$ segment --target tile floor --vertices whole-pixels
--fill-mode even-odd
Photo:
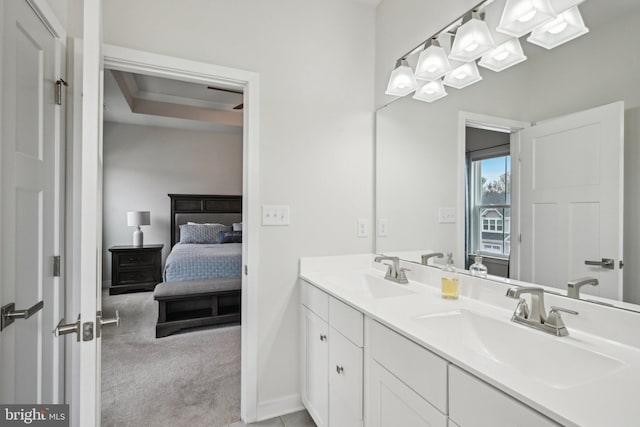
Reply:
[[[228,427],[316,427],[316,425],[309,415],[307,411],[303,409],[303,411],[296,412],[256,423],[246,424],[242,422],[239,422],[228,425]]]

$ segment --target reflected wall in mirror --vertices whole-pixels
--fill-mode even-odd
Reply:
[[[376,152],[376,252],[391,253],[419,263],[421,254],[429,252],[454,252],[457,267],[466,268],[475,251],[484,252],[489,270],[509,277],[565,290],[569,281],[585,276],[598,278],[601,285],[582,287],[582,297],[596,296],[640,305],[640,194],[637,189],[640,184],[640,57],[637,53],[637,42],[640,38],[640,3],[635,0],[587,0],[579,6],[590,33],[549,51],[521,40],[527,61],[499,73],[482,68],[483,81],[461,90],[448,89],[449,95],[431,104],[404,97],[377,111]],[[507,143],[473,147],[471,133],[495,133]],[[583,261],[600,261],[613,258],[613,268],[587,264]],[[504,1],[498,0],[487,7],[487,17],[503,7]]]

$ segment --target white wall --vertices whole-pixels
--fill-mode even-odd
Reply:
[[[372,7],[349,0],[302,1],[296,0],[182,0],[111,0],[103,2],[105,43],[254,71],[260,73],[260,168],[261,202],[265,204],[286,204],[291,206],[291,226],[260,228],[260,263],[258,271],[250,273],[259,276],[258,302],[258,391],[259,413],[265,415],[269,409],[298,401],[299,389],[299,320],[298,259],[302,256],[371,252],[372,238],[356,238],[356,218],[368,218],[372,224],[374,40],[375,11]],[[69,32],[72,36],[81,34],[81,0],[70,0]]]
[[[133,210],[147,210],[151,212],[151,225],[142,227],[145,244],[163,243],[163,262],[170,249],[170,200],[167,194],[174,193],[234,195],[242,195],[242,133],[220,133],[122,124],[106,122],[104,128],[104,171],[103,224],[103,280],[111,280],[111,255],[107,249],[114,245],[131,245],[133,228],[127,226],[126,212]]]
[[[548,52],[523,41],[529,61],[497,74],[481,67],[482,81],[462,90],[447,88],[448,96],[431,104],[421,102],[405,97],[381,109],[377,114],[377,152],[383,154],[377,158],[377,198],[378,216],[389,219],[389,237],[379,239],[377,246],[381,251],[401,251],[427,247],[442,251],[463,252],[455,240],[455,227],[451,224],[438,224],[437,219],[438,207],[455,207],[458,199],[458,117],[460,111],[480,113],[517,120],[533,122],[624,99],[627,110],[640,106],[640,86],[637,80],[640,73],[640,58],[630,53],[636,50],[634,42],[640,38],[640,14],[626,16],[614,25],[596,28],[586,35]],[[625,201],[627,205],[637,198],[638,177],[634,176],[625,182]],[[627,245],[640,246],[640,234],[631,236],[625,233]],[[625,160],[625,170],[638,170],[640,165],[627,156]],[[638,141],[626,140],[627,148]],[[458,211],[458,220],[463,220],[463,213]]]

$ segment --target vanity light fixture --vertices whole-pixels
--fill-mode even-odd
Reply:
[[[518,38],[530,32],[535,28],[553,19],[556,15],[549,0],[506,0],[505,4],[497,31]]]
[[[414,94],[413,99],[428,102],[433,102],[448,95],[440,79],[428,82],[418,88]]]
[[[453,87],[457,89],[461,89],[466,87],[483,79],[482,78],[479,73],[476,62],[472,61],[467,63],[452,65],[452,70],[444,77],[443,83],[448,86]]]
[[[405,96],[414,91],[417,87],[417,82],[415,77],[413,71],[405,59],[399,59],[396,64],[396,68],[392,71],[385,94],[395,96]]]
[[[589,31],[584,22],[577,6],[574,6],[559,14],[556,18],[533,30],[532,34],[527,39],[528,42],[541,46],[547,49],[551,49],[585,34]]]
[[[415,77],[420,80],[433,81],[439,79],[449,71],[451,67],[445,51],[439,44],[436,38],[432,38],[429,42],[425,43],[426,48],[421,52],[416,66]]]
[[[449,59],[462,62],[474,61],[495,47],[495,45],[488,26],[485,22],[477,18],[476,13],[472,12],[469,20],[464,23],[457,29],[449,57]],[[469,15],[465,18],[468,19]]]
[[[478,63],[478,65],[496,72],[499,72],[526,60],[527,58],[524,54],[518,38],[512,38],[501,44],[497,47],[484,55]]]

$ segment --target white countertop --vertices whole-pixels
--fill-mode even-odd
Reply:
[[[345,286],[345,279],[356,281],[365,275],[384,279],[384,266],[373,263],[374,254],[361,255],[301,259],[300,277],[351,306],[519,400],[561,424],[571,426],[640,426],[640,394],[636,394],[640,385],[640,348],[637,344],[640,333],[640,314],[609,308],[551,295],[545,296],[547,309],[555,305],[579,311],[579,316],[562,315],[571,334],[567,337],[558,337],[509,321],[517,302],[503,295],[509,286],[469,277],[461,277],[461,297],[457,300],[443,300],[439,290],[440,270],[408,263],[410,284],[401,286],[387,281],[391,288],[400,286],[412,293],[398,296],[376,297],[357,287]],[[480,341],[471,327],[454,334],[456,326],[433,327],[439,324],[421,322],[423,317],[460,312],[480,314],[482,320],[500,327]],[[486,352],[487,337],[490,349],[500,348],[500,358]],[[515,365],[508,362],[510,354],[527,355],[518,359]],[[508,334],[503,344],[500,339],[505,330]],[[590,368],[591,359],[596,364],[600,369]]]

